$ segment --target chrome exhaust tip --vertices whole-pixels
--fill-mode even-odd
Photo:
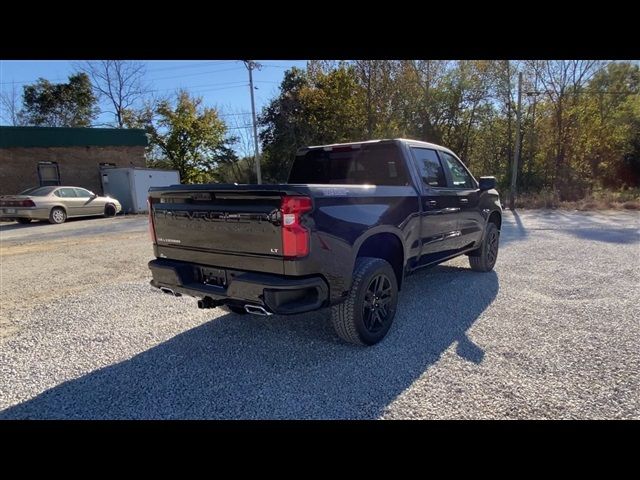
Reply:
[[[175,292],[171,289],[166,287],[160,287],[160,289],[163,293],[170,294],[176,297],[180,297],[183,295],[180,293]]]
[[[250,314],[265,316],[269,316],[273,314],[265,310],[262,306],[250,305],[245,305],[245,311]]]

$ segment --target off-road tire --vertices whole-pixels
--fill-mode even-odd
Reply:
[[[352,286],[346,299],[341,303],[331,308],[331,321],[337,335],[342,339],[347,342],[359,345],[374,345],[383,339],[391,327],[396,310],[398,295],[397,281],[394,271],[389,263],[383,259],[367,257],[361,257],[356,260],[352,281]],[[365,307],[366,296],[373,280],[381,276],[388,280],[390,291],[390,299],[388,303],[388,313],[379,330],[372,332],[367,329],[363,318]]]
[[[474,255],[469,255],[469,262],[472,270],[480,272],[489,272],[493,269],[497,260],[499,245],[499,238],[500,232],[495,224],[491,222],[487,224],[487,226],[484,238],[482,244],[478,250],[474,252]]]

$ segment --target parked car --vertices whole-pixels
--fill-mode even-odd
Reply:
[[[0,197],[0,219],[14,219],[20,223],[26,224],[34,220],[47,220],[51,223],[58,224],[64,223],[67,218],[76,217],[102,215],[107,216],[114,216],[122,210],[120,202],[114,198],[106,196],[99,196],[84,188],[69,186],[44,186],[29,188],[17,195]]]
[[[151,284],[166,293],[198,297],[199,308],[223,306],[235,313],[272,314],[296,314],[331,306],[331,320],[338,336],[351,343],[371,345],[383,339],[392,324],[404,276],[422,267],[434,265],[466,253],[473,270],[484,272],[492,270],[497,260],[502,211],[494,177],[475,178],[451,150],[434,144],[404,139],[396,139],[309,147],[298,151],[289,176],[289,183],[277,185],[182,185],[150,188],[150,226],[156,259],[148,263],[153,276]]]

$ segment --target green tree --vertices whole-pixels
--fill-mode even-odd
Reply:
[[[518,181],[520,191],[551,190],[556,198],[573,200],[598,187],[638,186],[640,179],[640,102],[638,65],[631,62],[567,61],[484,61],[384,60],[330,61],[309,61],[306,71],[294,69],[286,73],[279,95],[263,111],[261,117],[264,160],[269,180],[284,181],[296,149],[305,145],[394,137],[405,137],[434,142],[451,148],[479,175],[496,175],[503,189],[508,188],[517,135],[521,139]],[[517,72],[523,72],[522,129],[516,132]]]
[[[612,63],[594,75],[579,103],[575,113],[578,117],[578,127],[575,132],[575,154],[574,167],[579,170],[581,175],[591,180],[592,186],[601,186],[618,187],[624,184],[628,185],[640,177],[640,164],[637,146],[640,140],[640,66],[628,63]]]
[[[353,141],[366,139],[365,128],[366,123],[363,90],[358,84],[353,67],[341,63],[339,66],[326,72],[319,69],[310,76],[300,69],[294,68],[286,72],[281,87],[280,95],[267,105],[260,116],[260,123],[264,128],[260,135],[263,146],[263,169],[267,180],[275,182],[285,182],[298,147],[315,144]]]
[[[127,126],[145,128],[149,136],[151,157],[147,162],[151,165],[161,166],[179,170],[182,183],[202,183],[214,180],[217,170],[221,165],[238,160],[231,146],[237,139],[229,136],[227,126],[220,118],[216,109],[203,106],[203,98],[190,96],[187,91],[182,90],[177,93],[175,102],[165,99],[139,112],[128,111],[124,118]]]
[[[23,108],[19,115],[21,123],[26,125],[60,127],[89,127],[98,113],[96,97],[93,93],[90,78],[84,73],[79,73],[70,76],[67,83],[54,84],[43,78],[38,79],[35,84],[23,86]]]
[[[285,180],[290,166],[294,158],[296,149],[301,146],[311,144],[314,137],[313,131],[314,127],[307,117],[302,97],[302,92],[309,87],[309,79],[303,70],[294,67],[286,72],[280,86],[280,94],[267,105],[259,117],[259,123],[264,128],[260,134],[262,145],[262,170],[265,181],[280,182]]]

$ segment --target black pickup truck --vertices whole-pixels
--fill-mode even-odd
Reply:
[[[475,178],[453,152],[439,145],[404,139],[392,139],[299,148],[287,184],[263,185],[216,184],[155,187],[149,190],[150,228],[156,259],[148,263],[153,275],[151,284],[168,294],[195,296],[201,309],[221,306],[236,314],[295,314],[330,307],[334,330],[343,340],[369,346],[385,338],[396,312],[398,292],[406,275],[421,267],[437,264],[462,254],[467,254],[473,271],[492,271],[497,258],[502,211],[494,177]]]

